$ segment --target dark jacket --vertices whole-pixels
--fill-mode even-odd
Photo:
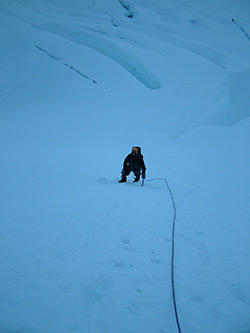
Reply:
[[[146,168],[143,158],[143,155],[141,154],[133,155],[131,152],[125,159],[123,165],[123,169],[126,170],[137,171],[142,170],[142,174],[146,175],[145,174]]]

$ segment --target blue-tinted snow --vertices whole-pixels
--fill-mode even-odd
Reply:
[[[0,233],[0,333],[7,333],[167,333],[177,332],[171,290],[171,243],[173,212],[172,201],[163,181],[145,182],[144,187],[133,183],[130,175],[127,185],[118,183],[123,160],[133,145],[141,145],[147,167],[147,179],[166,177],[173,192],[177,210],[175,248],[175,281],[177,306],[182,332],[247,333],[250,329],[250,270],[249,261],[250,171],[249,73],[250,65],[250,42],[234,22],[232,18],[249,33],[249,4],[245,1],[169,1],[165,0],[95,1],[80,0],[64,1],[16,1],[2,0],[0,4],[0,138],[1,142]]]

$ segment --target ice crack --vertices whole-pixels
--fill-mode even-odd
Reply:
[[[132,19],[134,17],[134,13],[131,8],[131,6],[127,1],[123,0],[119,0],[120,5],[124,8],[126,12],[125,16]]]
[[[90,80],[95,84],[97,84],[97,81],[93,79],[92,79],[87,75],[85,74],[75,67],[65,62],[63,62],[64,65],[74,71],[79,75],[84,78],[88,80]],[[52,59],[56,61],[60,61],[63,60],[59,57],[53,55],[46,50],[44,49],[39,46],[35,46],[37,49],[44,53]]]
[[[250,36],[242,26],[234,19],[232,19],[232,21],[243,33],[248,40],[250,40]]]

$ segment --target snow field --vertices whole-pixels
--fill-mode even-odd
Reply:
[[[108,182],[101,178],[94,187],[92,181],[82,181],[80,186],[77,179],[68,181],[64,174],[63,186],[57,174],[50,181],[50,195],[41,183],[43,178],[34,174],[16,191],[16,198],[11,198],[16,209],[15,199],[19,201],[19,210],[13,209],[12,204],[6,205],[2,216],[8,215],[9,210],[14,212],[11,218],[15,225],[6,219],[1,231],[9,237],[2,237],[6,245],[2,258],[8,258],[7,262],[4,261],[5,271],[3,287],[14,291],[15,299],[15,308],[10,307],[2,320],[3,329],[12,317],[12,330],[16,330],[16,323],[22,321],[24,327],[39,328],[38,332],[54,330],[64,332],[73,328],[81,331],[106,332],[118,329],[122,331],[127,327],[156,331],[162,327],[174,327],[170,288],[167,293],[166,286],[170,284],[171,224],[171,215],[166,208],[168,204],[164,197],[158,195],[165,190],[157,188],[152,210],[152,189],[124,184],[122,193],[116,181]],[[144,203],[151,203],[134,209],[139,195]],[[11,304],[14,300],[11,294],[6,296],[4,304]],[[28,304],[36,304],[27,317]],[[166,220],[161,220],[163,210],[166,215]],[[88,198],[80,194],[88,192]],[[43,323],[39,322],[44,312]],[[113,187],[110,193],[109,187]]]
[[[249,132],[249,42],[244,33],[231,21],[232,17],[249,29],[248,4],[242,1],[200,2],[194,0],[188,3],[167,1],[48,1],[4,1],[0,5],[0,42],[3,51],[0,55],[0,138],[1,142],[0,233],[1,246],[0,333],[33,333],[102,332],[151,333],[176,332],[171,291],[170,268],[173,207],[165,185],[160,182],[146,182],[144,187],[132,183],[131,175],[127,184],[117,184],[123,160],[133,145],[141,145],[147,166],[147,179],[166,177],[174,194],[177,210],[175,250],[175,281],[177,304],[182,332],[245,333],[249,331],[250,282],[249,259]]]

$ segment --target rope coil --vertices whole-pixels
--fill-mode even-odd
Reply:
[[[177,308],[175,292],[174,275],[174,265],[175,245],[175,232],[176,212],[176,207],[174,197],[171,189],[166,178],[155,178],[147,180],[146,179],[147,182],[156,181],[164,181],[169,192],[171,199],[173,207],[173,212],[172,231],[172,245],[171,264],[171,278],[172,294],[174,310],[176,323],[178,330],[179,333],[181,333],[180,323],[179,320]]]

